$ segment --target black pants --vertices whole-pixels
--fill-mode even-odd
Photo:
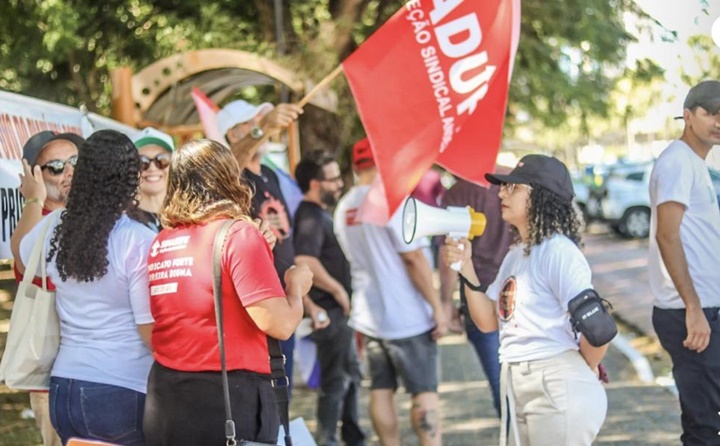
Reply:
[[[222,382],[220,372],[181,372],[167,368],[155,362],[150,371],[143,424],[145,434],[146,446],[172,446],[225,445],[225,415]],[[274,395],[269,376],[243,371],[229,371],[228,375],[233,419],[238,439],[277,444],[279,422]]]
[[[337,429],[338,421],[342,421],[341,436],[344,443],[349,446],[364,445],[365,436],[359,424],[359,395],[361,371],[352,329],[347,324],[347,318],[340,309],[332,309],[328,311],[331,322],[329,326],[313,333],[311,338],[317,343],[317,354],[320,366],[320,388],[318,396],[317,411],[318,424],[316,437],[319,446],[338,446]]]
[[[710,344],[701,354],[683,347],[683,342],[687,336],[685,317],[685,309],[662,309],[654,307],[652,319],[654,328],[663,347],[670,354],[673,364],[673,375],[678,389],[682,414],[681,419],[683,431],[681,441],[684,446],[720,446],[720,417],[718,413],[720,409],[720,325],[719,308],[703,308],[711,329]]]

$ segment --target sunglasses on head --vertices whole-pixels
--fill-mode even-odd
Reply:
[[[74,155],[66,160],[52,160],[41,166],[40,166],[42,170],[48,170],[52,176],[56,176],[62,174],[68,164],[73,167],[75,167],[77,163],[77,155]]]
[[[141,170],[144,171],[150,168],[151,163],[154,163],[158,169],[164,169],[168,167],[170,162],[170,155],[168,154],[162,153],[157,155],[153,158],[149,158],[144,155],[140,155]]]

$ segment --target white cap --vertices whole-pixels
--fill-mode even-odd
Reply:
[[[171,136],[152,127],[149,127],[144,129],[139,133],[136,136],[133,141],[137,149],[150,145],[157,145],[171,152],[174,152],[174,142]]]
[[[243,100],[237,100],[229,103],[224,106],[217,115],[217,120],[220,133],[224,138],[228,131],[238,124],[249,121],[263,111],[268,112],[275,107],[270,103],[266,102],[256,106]]]

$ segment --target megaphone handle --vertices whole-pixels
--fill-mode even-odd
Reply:
[[[450,263],[450,268],[455,271],[459,273],[461,269],[462,263],[462,261],[458,261],[451,264]],[[454,241],[458,242],[458,237],[456,236],[450,235],[449,237]],[[462,244],[458,245],[460,250],[464,250],[464,246],[465,245]]]

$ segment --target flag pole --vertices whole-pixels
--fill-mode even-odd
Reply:
[[[338,76],[342,71],[342,65],[340,64],[330,73],[324,78],[316,85],[296,104],[303,108],[312,98],[316,94],[322,89],[324,88]],[[266,142],[270,138],[270,134],[267,133],[256,143],[256,147]],[[292,172],[293,168],[292,163],[290,163],[290,169]]]
[[[319,91],[324,88],[338,76],[342,71],[342,64],[340,64],[330,73],[308,92],[298,103],[299,107],[304,107],[312,98]]]

